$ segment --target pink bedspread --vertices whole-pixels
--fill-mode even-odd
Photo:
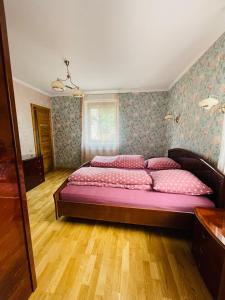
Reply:
[[[75,186],[69,185],[62,190],[60,194],[60,200],[76,203],[102,204],[105,205],[118,206],[140,208],[162,210],[169,211],[186,212],[193,213],[195,207],[215,207],[214,203],[206,197],[202,196],[198,196],[184,195],[163,193],[151,191],[137,190],[132,190],[117,188],[112,188],[89,186]]]
[[[129,189],[151,190],[152,179],[150,175],[144,170],[133,170],[123,169],[109,168],[87,167],[82,167],[70,175],[68,181],[69,179],[68,185],[88,186],[109,187],[113,187]]]

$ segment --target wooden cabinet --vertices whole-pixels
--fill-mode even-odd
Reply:
[[[0,300],[26,300],[30,295],[36,286],[36,281],[33,258],[27,205],[20,148],[15,106],[12,77],[11,72],[5,17],[4,13],[3,0],[0,0]]]
[[[25,181],[26,191],[28,191],[33,188],[45,181],[44,171],[43,158],[42,156],[28,155],[22,157],[23,161],[23,166]]]
[[[199,208],[195,210],[196,217],[196,224],[195,222],[192,250],[194,256],[200,272],[209,290],[215,299],[224,300],[225,298],[225,210],[219,209],[207,209]]]

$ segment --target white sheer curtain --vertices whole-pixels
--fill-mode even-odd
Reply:
[[[119,137],[118,133],[119,129],[118,110],[118,98],[110,100],[92,100],[84,99],[83,103],[82,112],[82,160],[84,161],[91,160],[94,156],[99,155],[116,155],[118,152]]]
[[[221,172],[225,174],[225,118],[224,116],[223,127],[222,134],[221,145],[219,159],[218,164],[218,168]]]

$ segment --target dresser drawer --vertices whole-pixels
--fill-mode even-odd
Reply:
[[[23,161],[23,165],[25,181],[26,191],[28,191],[41,183],[45,181],[44,168],[43,163],[43,159],[40,155],[40,157],[35,157],[24,160]]]
[[[219,244],[217,242],[200,223],[197,219],[195,224],[193,241],[192,250],[194,256],[200,272],[207,286],[212,294],[215,298],[218,293],[223,266],[224,260],[224,251],[223,247]]]

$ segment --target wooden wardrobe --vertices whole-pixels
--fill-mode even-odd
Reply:
[[[10,64],[5,17],[3,4],[3,0],[0,0],[0,300],[26,300],[30,295],[36,286],[36,281],[33,258],[29,223],[23,173],[21,156],[17,124],[13,86]]]

